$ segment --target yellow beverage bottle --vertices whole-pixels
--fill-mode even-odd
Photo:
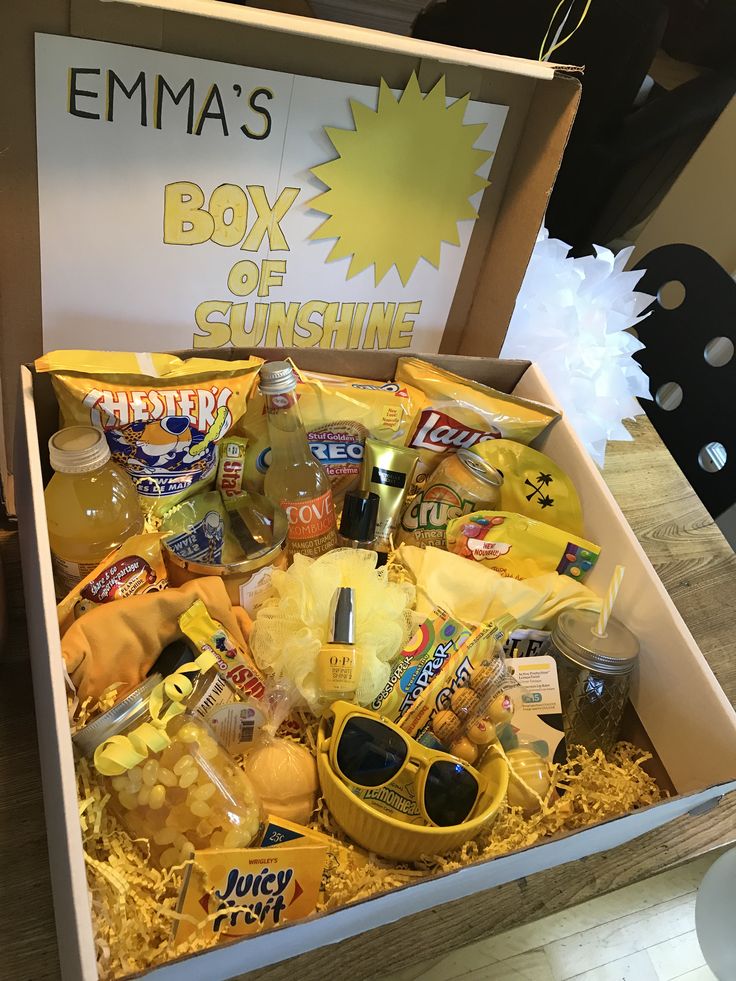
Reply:
[[[74,426],[60,430],[49,439],[50,463],[55,472],[44,492],[57,599],[61,599],[114,549],[132,535],[143,530],[143,517],[134,484],[124,470],[111,462],[109,448],[103,431],[90,426]]]
[[[260,389],[266,403],[271,450],[271,462],[264,481],[265,495],[284,510],[288,519],[287,549],[290,555],[298,552],[315,558],[336,547],[337,536],[333,497],[330,480],[321,464],[313,457],[306,434],[296,396],[297,379],[289,363],[283,361],[265,363],[260,369]]]

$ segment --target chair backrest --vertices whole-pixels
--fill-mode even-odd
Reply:
[[[717,518],[736,501],[736,281],[704,251],[686,243],[661,246],[642,258],[636,268],[647,270],[636,289],[655,296],[649,315],[635,330],[646,348],[634,356],[650,379],[653,402],[643,400],[641,405],[674,458],[710,513]]]

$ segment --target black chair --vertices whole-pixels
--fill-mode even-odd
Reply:
[[[655,296],[648,317],[637,325],[636,332],[646,348],[634,356],[650,378],[653,401],[642,400],[641,405],[673,457],[712,516],[718,518],[736,502],[736,282],[705,251],[690,245],[676,244],[659,247],[640,260],[636,268],[647,270],[636,289]]]

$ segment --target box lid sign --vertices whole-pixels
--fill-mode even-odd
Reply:
[[[157,348],[281,345],[436,351],[439,347],[507,111],[506,106],[445,97],[444,77],[425,95],[411,74],[403,92],[393,91],[377,77],[376,87],[243,67],[83,39],[38,35],[36,40],[37,124],[44,346],[146,349]]]

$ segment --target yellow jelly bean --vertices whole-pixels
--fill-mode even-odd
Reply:
[[[186,768],[179,778],[179,787],[185,789],[196,783],[200,772],[196,766],[191,766]]]
[[[142,784],[142,771],[140,767],[135,767],[128,772],[128,776],[129,788],[131,792],[136,793],[139,791]]]
[[[201,737],[201,730],[195,723],[187,723],[177,732],[177,739],[185,743],[190,743],[197,742]]]
[[[223,844],[227,848],[238,848],[245,847],[250,843],[251,837],[240,828],[234,828],[226,833]]]
[[[172,809],[169,815],[168,821],[168,825],[178,831],[188,831],[192,824],[192,818],[190,812],[184,807],[179,806]]]
[[[166,849],[161,856],[161,864],[165,867],[170,867],[179,863],[179,851],[173,846]]]
[[[165,827],[155,832],[154,837],[155,844],[164,845],[169,845],[173,844],[176,838],[177,832],[173,829],[169,827]]]
[[[119,791],[128,789],[128,780],[126,775],[122,775],[112,777],[111,783],[114,790]]]
[[[137,796],[137,801],[139,806],[147,806],[151,792],[151,787],[144,784],[143,785]]]
[[[205,783],[196,788],[193,793],[193,797],[198,800],[205,801],[210,799],[216,793],[216,787],[211,783]]]
[[[163,806],[166,796],[166,788],[161,784],[156,784],[150,791],[148,802],[148,806],[153,810],[158,810]]]
[[[118,799],[121,805],[127,810],[132,810],[138,807],[137,797],[127,791],[121,791],[118,796]]]
[[[187,754],[181,757],[175,764],[173,767],[173,771],[179,778],[189,768],[195,766],[195,761],[191,755]]]
[[[203,818],[207,817],[210,813],[210,807],[205,801],[199,800],[195,800],[192,804],[190,809],[192,814],[198,817]]]
[[[196,830],[197,835],[202,839],[208,841],[214,830],[214,826],[209,819],[205,818],[198,823]]]
[[[194,851],[194,846],[191,841],[185,839],[180,846],[180,856],[182,861],[186,859],[192,855]]]
[[[212,760],[219,754],[219,747],[216,741],[211,736],[205,736],[200,744],[200,751],[203,757],[207,760]]]
[[[172,787],[177,786],[178,781],[176,776],[172,770],[165,767],[159,767],[157,777],[158,775],[158,781],[167,787]]]
[[[142,768],[142,780],[143,784],[149,787],[153,787],[158,781],[159,762],[154,759],[148,759]]]

